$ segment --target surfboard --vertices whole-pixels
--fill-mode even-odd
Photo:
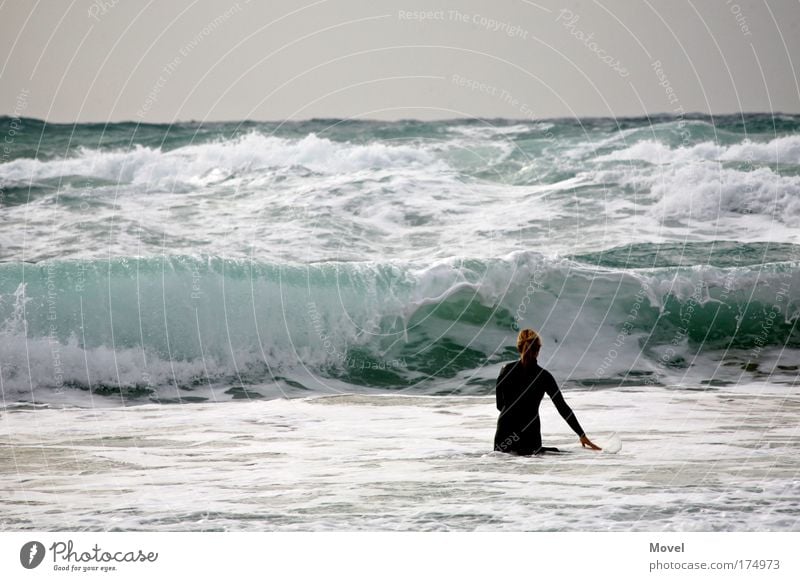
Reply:
[[[612,454],[616,454],[620,452],[622,448],[622,444],[621,439],[616,433],[611,433],[605,440],[601,439],[596,444],[602,448],[601,453]]]

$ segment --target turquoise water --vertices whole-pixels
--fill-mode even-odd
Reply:
[[[800,356],[798,265],[800,258],[800,116],[758,116],[553,120],[533,123],[510,120],[473,120],[384,122],[331,120],[279,123],[243,122],[169,125],[105,124],[57,125],[31,119],[0,118],[0,130],[11,140],[0,161],[0,337],[3,390],[7,400],[84,402],[95,392],[117,403],[278,397],[344,391],[482,395],[491,392],[499,363],[514,357],[514,335],[522,325],[542,330],[546,365],[572,386],[588,388],[685,383],[708,386],[764,381],[795,386]]]

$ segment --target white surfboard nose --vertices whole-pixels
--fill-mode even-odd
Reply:
[[[621,450],[622,446],[621,440],[617,434],[618,433],[612,433],[609,437],[603,440],[600,440],[598,444],[602,449],[604,453],[612,454],[616,454]]]

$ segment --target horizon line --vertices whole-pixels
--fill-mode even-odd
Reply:
[[[687,112],[679,114],[671,111],[636,115],[605,116],[599,115],[573,116],[559,116],[535,118],[504,117],[500,116],[448,117],[425,119],[410,117],[403,117],[396,119],[362,118],[354,117],[315,117],[295,119],[253,119],[255,118],[210,120],[190,119],[178,119],[170,121],[149,121],[132,119],[88,121],[52,121],[43,118],[2,113],[0,119],[12,119],[29,120],[51,125],[103,125],[126,124],[151,125],[200,124],[255,123],[278,123],[282,124],[331,121],[339,123],[344,122],[391,123],[413,122],[422,123],[441,123],[470,121],[479,122],[499,121],[521,123],[537,123],[557,121],[596,120],[636,120],[658,118],[705,118],[761,115],[773,117],[787,116],[792,117],[800,117],[800,113],[788,113],[781,111],[772,112],[766,111],[738,111],[726,113]]]

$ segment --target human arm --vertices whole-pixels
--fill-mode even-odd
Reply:
[[[576,417],[574,413],[566,402],[555,380],[548,371],[549,380],[547,387],[547,392],[559,413],[578,436],[579,436],[582,447],[588,447],[594,450],[601,450],[601,448],[594,444],[586,435]]]
[[[593,449],[600,449],[591,442],[586,435],[573,411],[566,402],[561,391],[552,375],[547,371],[547,378],[546,391],[561,416],[568,424],[573,431],[579,436],[582,446],[589,446]]]
[[[585,433],[573,411],[566,402],[559,388],[558,388],[553,381],[555,388],[552,392],[548,389],[548,394],[560,415],[567,423],[570,427],[579,437],[583,438],[585,437]]]

